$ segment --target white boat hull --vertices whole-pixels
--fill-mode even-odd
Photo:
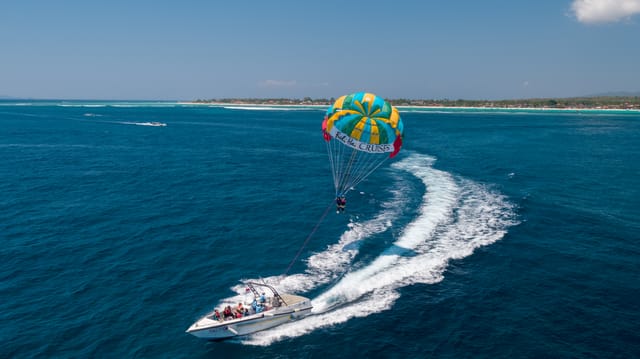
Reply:
[[[191,334],[199,338],[209,340],[222,340],[238,336],[247,335],[274,327],[310,314],[312,307],[310,302],[307,298],[289,295],[282,295],[286,298],[290,300],[290,304],[270,309],[264,312],[252,314],[241,318],[222,321],[212,319],[211,314],[202,318],[189,327],[186,332]]]
[[[287,314],[283,314],[271,316],[265,313],[263,317],[260,313],[257,318],[246,317],[244,321],[234,323],[235,320],[224,322],[218,322],[218,325],[213,326],[201,329],[191,327],[187,332],[199,338],[210,340],[221,340],[239,336],[247,335],[274,327],[296,319],[297,317],[301,317],[310,313],[311,307],[307,311]]]

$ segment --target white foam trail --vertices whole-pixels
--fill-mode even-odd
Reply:
[[[413,251],[426,240],[432,238],[439,224],[447,222],[450,217],[460,190],[449,174],[432,168],[430,158],[423,157],[416,161],[409,162],[405,161],[397,163],[395,167],[411,172],[422,180],[427,187],[427,191],[423,196],[423,204],[418,218],[406,227],[402,236],[394,243],[394,247],[388,249],[384,252],[369,265],[362,269],[348,274],[335,286],[315,299],[313,303],[315,312],[323,312],[334,306],[357,299],[364,294],[378,287],[388,285],[399,280],[404,276],[402,272],[398,272],[398,264],[401,260],[401,255],[395,253]],[[407,272],[407,276],[413,273]]]
[[[347,321],[353,318],[363,317],[380,312],[390,307],[400,296],[396,291],[387,291],[383,293],[384,289],[381,289],[376,295],[353,304],[347,308],[339,308],[330,312],[322,314],[310,316],[299,321],[287,323],[266,331],[260,332],[242,339],[242,343],[247,344],[265,346],[277,341],[288,338],[295,337],[307,334],[317,329],[333,326]]]
[[[267,345],[283,339],[303,335],[320,328],[335,325],[357,317],[362,317],[390,309],[399,297],[398,288],[418,283],[432,284],[442,281],[449,261],[470,256],[476,248],[490,244],[502,238],[509,227],[515,224],[514,209],[504,196],[487,187],[465,179],[457,178],[450,174],[431,167],[434,161],[432,157],[415,154],[391,166],[400,172],[408,172],[422,181],[426,188],[417,217],[407,225],[394,243],[371,262],[359,269],[339,277],[352,264],[359,247],[349,245],[386,231],[401,212],[406,196],[413,195],[401,189],[395,193],[388,205],[375,219],[361,223],[353,223],[336,244],[328,246],[326,250],[309,257],[306,273],[283,277],[266,278],[267,283],[274,284],[282,291],[304,292],[339,278],[336,284],[313,299],[314,315],[241,339],[242,344]],[[236,302],[239,297],[230,298],[229,303]],[[244,289],[239,286],[236,290],[240,293]]]

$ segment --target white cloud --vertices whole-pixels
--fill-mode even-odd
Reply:
[[[296,80],[267,80],[260,82],[260,86],[267,87],[291,87],[296,86],[297,82]]]
[[[640,13],[640,0],[574,0],[571,6],[573,12],[578,21],[589,24],[600,23],[615,22]]]

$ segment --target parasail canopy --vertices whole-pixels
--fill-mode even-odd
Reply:
[[[381,98],[365,91],[339,97],[332,106],[328,109],[322,125],[323,135],[327,146],[337,197],[343,196],[380,166],[388,158],[392,158],[399,152],[402,145],[403,125],[397,109]]]

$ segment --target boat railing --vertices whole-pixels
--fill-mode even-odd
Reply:
[[[286,302],[274,287],[265,283],[251,282],[244,282],[252,292],[256,298],[260,298],[260,294],[255,287],[261,287],[268,288],[272,292],[273,296],[272,302],[272,306],[276,307],[282,305],[280,304],[288,305]]]

